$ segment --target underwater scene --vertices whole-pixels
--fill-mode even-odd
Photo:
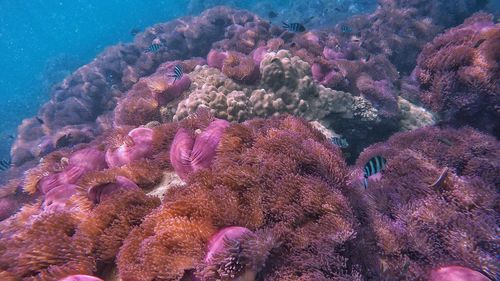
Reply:
[[[0,253],[0,281],[329,281],[499,281],[500,275],[500,0],[179,0],[29,0],[0,0]]]

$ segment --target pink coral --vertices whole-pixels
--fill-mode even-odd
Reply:
[[[490,279],[478,272],[465,267],[457,266],[448,266],[432,270],[428,281],[489,281]]]
[[[173,141],[170,151],[170,159],[176,173],[183,179],[187,179],[188,175],[193,172],[202,168],[206,168],[210,166],[216,154],[216,149],[224,131],[230,124],[224,120],[215,120],[210,123],[210,125],[197,135],[187,129],[180,128]]]
[[[45,199],[43,204],[43,208],[48,211],[55,211],[62,210],[65,208],[69,198],[74,195],[79,187],[73,184],[62,184],[55,187],[48,191],[45,195]]]
[[[121,166],[126,164],[146,157],[151,155],[152,150],[153,134],[153,130],[148,128],[135,128],[129,132],[126,138],[122,144],[116,148],[112,148],[107,150],[106,155],[106,161],[110,167],[116,167]]]
[[[223,62],[227,57],[227,52],[211,49],[207,56],[207,62],[208,66],[220,69],[222,69],[223,63]]]
[[[140,188],[132,181],[125,177],[121,176],[116,176],[114,182],[98,185],[92,186],[88,191],[88,196],[91,201],[97,204],[110,197],[114,193],[123,190],[140,190]]]
[[[68,184],[72,184],[76,183],[79,178],[85,173],[85,169],[81,167],[77,166],[70,166],[63,171],[59,173],[48,175],[41,178],[37,185],[38,190],[45,194],[47,194],[51,190],[61,185]]]
[[[60,281],[104,281],[101,279],[93,276],[87,275],[73,275],[57,280]]]
[[[47,194],[52,189],[60,185],[69,184],[75,184],[81,176],[88,172],[103,169],[107,167],[106,163],[104,160],[104,153],[101,151],[91,147],[75,151],[69,158],[62,157],[58,165],[62,171],[42,176],[36,184],[38,190],[40,190],[43,194]],[[32,190],[27,190],[30,192],[35,192]],[[42,173],[48,173],[47,171]]]
[[[214,256],[223,250],[225,242],[225,240],[235,240],[246,234],[253,233],[248,229],[243,227],[234,226],[230,227],[227,227],[220,230],[215,234],[212,237],[208,243],[208,249],[207,253],[205,257],[205,262],[211,262]]]
[[[73,152],[69,158],[69,165],[77,166],[83,168],[85,171],[100,170],[107,168],[107,165],[105,161],[105,153],[93,147],[81,149]]]

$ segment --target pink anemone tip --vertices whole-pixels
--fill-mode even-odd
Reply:
[[[121,145],[115,149],[108,149],[105,155],[106,163],[111,167],[118,167],[143,158],[150,156],[153,146],[153,129],[140,127],[132,130],[128,133],[129,140]]]
[[[88,275],[73,275],[57,280],[60,281],[103,281],[103,280],[97,277],[92,276]]]
[[[489,281],[489,278],[478,272],[474,270],[465,267],[459,266],[445,266],[432,270],[428,281]]]
[[[122,176],[118,176],[115,178],[115,182],[104,184],[93,186],[89,189],[87,194],[89,198],[93,203],[97,204],[111,197],[112,194],[118,191],[125,190],[141,190],[134,182],[127,178]]]

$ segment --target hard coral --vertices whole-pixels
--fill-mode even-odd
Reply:
[[[313,274],[325,278],[348,278],[357,274],[355,270],[346,266],[347,260],[340,248],[353,237],[355,224],[347,199],[341,193],[346,190],[347,171],[339,152],[332,147],[320,133],[312,129],[307,123],[292,117],[278,119],[250,121],[244,124],[228,127],[221,140],[218,154],[210,170],[205,169],[197,171],[187,187],[170,189],[162,206],[149,215],[139,227],[133,230],[126,240],[118,255],[118,267],[121,278],[126,281],[141,278],[145,280],[176,280],[189,275],[195,267],[206,274],[217,272],[226,280],[241,277],[252,264],[260,265],[255,270],[260,276],[277,280],[283,275],[298,279],[300,275]],[[226,268],[204,264],[205,250],[210,239],[216,232],[227,226],[243,226],[255,233],[241,240],[241,248],[233,243],[228,249],[244,249],[244,253],[254,253],[249,255],[229,251],[215,260],[230,262]],[[322,259],[312,258],[319,255]]]
[[[456,126],[469,125],[500,136],[500,117],[498,109],[500,102],[500,54],[498,46],[500,45],[500,25],[494,25],[490,15],[482,14],[476,14],[461,25],[447,31],[438,37],[431,43],[427,44],[419,57],[416,75],[423,91],[421,98],[425,104],[438,113],[444,123]]]
[[[500,184],[499,142],[493,138],[468,128],[457,130],[451,129],[423,128],[410,132],[397,134],[384,143],[374,145],[365,150],[359,157],[355,170],[359,174],[367,160],[376,155],[380,155],[387,159],[387,166],[378,181],[369,180],[368,190],[363,191],[359,181],[353,180],[352,189],[357,191],[352,194],[352,198],[361,197],[352,201],[362,225],[353,250],[354,259],[364,265],[366,275],[376,279],[405,277],[413,280],[425,278],[433,266],[458,265],[490,273],[492,278],[500,272],[497,261],[495,246],[499,241],[495,233],[498,226],[498,195],[495,190]]]
[[[248,100],[247,93],[243,92],[241,87],[222,73],[217,69],[204,66],[195,69],[190,75],[193,82],[193,89],[189,95],[179,103],[174,113],[173,120],[181,120],[193,113],[200,107],[206,107],[210,108],[213,115],[217,118],[225,119],[229,121],[244,121],[251,117],[251,109]]]

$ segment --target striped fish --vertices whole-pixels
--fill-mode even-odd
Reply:
[[[177,64],[174,68],[173,70],[173,74],[170,74],[169,77],[173,77],[174,79],[174,83],[178,80],[182,78],[183,74],[183,71],[182,66]]]
[[[162,44],[156,43],[152,43],[149,47],[144,50],[145,53],[156,53],[162,46]]]
[[[335,145],[340,148],[347,148],[349,145],[346,139],[345,138],[337,137],[332,137],[331,140],[331,142]]]
[[[352,28],[346,25],[342,25],[341,28],[341,32],[344,33],[350,33],[352,32]]]
[[[302,24],[298,23],[292,23],[288,24],[284,22],[282,22],[283,24],[283,28],[288,30],[292,32],[304,32],[306,29]]]
[[[387,163],[386,159],[381,156],[376,156],[368,160],[364,167],[364,181],[363,181],[365,189],[368,187],[368,177],[378,173],[382,171],[386,167],[386,163]]]
[[[0,171],[4,171],[11,167],[11,162],[10,160],[6,160],[2,159],[1,161],[0,159]]]

